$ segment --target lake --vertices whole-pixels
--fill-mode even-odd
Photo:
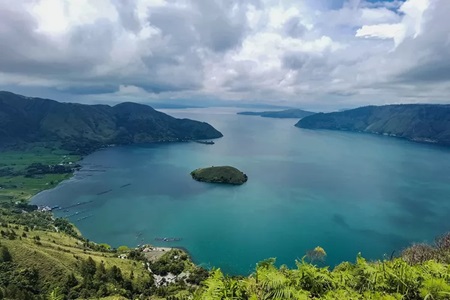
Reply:
[[[54,212],[57,216],[66,217],[78,227],[84,236],[99,243],[107,243],[115,247],[126,245],[133,247],[143,243],[187,248],[196,263],[209,267],[218,267],[230,274],[249,274],[259,260],[276,256],[278,264],[294,265],[296,259],[301,259],[309,249],[320,246],[327,252],[326,264],[333,266],[344,260],[354,261],[359,251],[366,258],[375,259],[397,253],[413,242],[432,242],[436,236],[450,230],[450,149],[381,136],[333,131],[315,131],[296,128],[294,119],[275,119],[236,115],[236,109],[209,109],[165,110],[175,117],[185,117],[208,122],[225,135],[212,146],[190,142],[117,147],[98,151],[84,158],[81,170],[54,189],[42,192],[33,198],[33,204],[58,205],[65,208]],[[241,186],[230,186],[204,183],[193,181],[189,173],[198,167],[229,165],[239,168],[249,176],[248,182]],[[156,242],[155,237],[182,237],[180,242]]]

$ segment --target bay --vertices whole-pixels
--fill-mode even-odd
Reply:
[[[192,142],[115,147],[101,150],[85,157],[81,163],[82,169],[71,178],[51,190],[41,192],[32,199],[33,204],[64,207],[54,212],[57,216],[66,217],[77,226],[85,237],[117,247],[121,245],[135,246],[144,243],[187,248],[196,263],[209,267],[218,267],[230,274],[249,274],[254,268],[256,263],[265,258],[276,257],[278,264],[294,265],[295,259],[301,259],[309,249],[320,246],[327,252],[326,264],[332,266],[342,261],[354,261],[358,253],[369,259],[388,257],[414,242],[432,242],[434,237],[449,230],[450,196],[450,149],[388,137],[335,131],[314,131],[293,127],[297,120],[275,119],[237,115],[235,109],[223,108],[202,109],[170,110],[165,111],[176,117],[185,117],[208,122],[225,135],[212,146]],[[189,173],[197,167],[229,165],[239,168],[249,176],[248,182],[241,186],[227,186],[203,183],[192,180]],[[180,242],[157,242],[156,237],[182,237]]]

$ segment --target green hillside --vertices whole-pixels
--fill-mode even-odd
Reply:
[[[363,132],[386,135],[404,138],[414,141],[434,143],[446,145],[450,145],[450,105],[412,104],[410,105],[401,105],[369,106],[340,112],[326,113],[320,113],[301,119],[296,125],[297,127],[311,129],[325,129]]]
[[[23,205],[0,210],[0,298],[11,299],[200,299],[379,299],[450,299],[450,235],[445,235],[437,239],[434,246],[419,244],[404,250],[400,257],[371,262],[358,255],[354,263],[345,262],[332,269],[326,266],[326,251],[320,247],[308,251],[303,258],[296,261],[296,268],[290,269],[285,266],[276,266],[274,258],[258,263],[253,273],[247,277],[225,275],[218,269],[208,272],[192,264],[181,250],[172,250],[153,260],[147,260],[144,248],[130,249],[123,247],[112,249],[107,244],[96,244],[81,237],[68,221],[52,218],[51,214],[34,211],[31,206]],[[162,285],[156,281],[154,276],[169,276],[176,273],[181,279]],[[123,260],[120,255],[127,256]]]
[[[145,255],[151,254],[145,247],[130,249],[124,246],[114,249],[106,244],[97,244],[83,238],[73,226],[64,219],[54,219],[50,213],[36,211],[36,207],[25,204],[14,204],[0,209],[0,298],[13,299],[46,299],[50,293],[55,292],[63,299],[95,299],[110,296],[120,296],[130,299],[134,298],[151,299],[165,298],[166,295],[181,295],[193,292],[199,282],[207,277],[208,273],[203,269],[196,267],[182,250],[159,251],[148,260]],[[170,272],[180,278],[168,285],[157,282],[154,276],[168,276]],[[186,274],[182,278],[180,274]]]
[[[84,154],[110,144],[123,144],[204,139],[220,138],[222,134],[207,123],[184,119],[177,119],[155,110],[149,106],[135,103],[124,103],[111,107],[107,105],[88,105],[69,103],[62,103],[52,100],[37,98],[31,98],[7,92],[0,92],[0,145],[36,142],[58,142],[62,148],[78,153]]]

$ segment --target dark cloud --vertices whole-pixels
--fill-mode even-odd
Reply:
[[[27,10],[7,5],[2,7],[0,3],[0,43],[2,47],[0,58],[0,71],[4,72],[31,75],[35,74],[46,77],[53,77],[59,75],[69,76],[73,74],[78,74],[89,71],[92,67],[105,61],[108,57],[103,54],[110,52],[113,41],[112,23],[105,20],[98,20],[91,24],[75,27],[70,30],[67,37],[67,45],[60,44],[50,37],[38,32],[38,25],[36,19],[29,14]]]
[[[417,65],[410,69],[402,73],[398,78],[400,82],[412,83],[417,82],[424,82],[433,83],[446,82],[450,81],[450,61],[447,57],[445,61],[437,59],[433,61],[427,61],[421,64]]]
[[[315,106],[328,105],[339,97],[343,106],[353,106],[377,99],[381,101],[398,101],[406,95],[418,94],[417,90],[428,91],[433,84],[439,84],[442,89],[432,89],[434,96],[446,97],[450,88],[450,24],[447,20],[450,2],[445,0],[430,1],[431,5],[424,15],[421,33],[413,35],[415,23],[403,20],[406,14],[398,11],[403,1],[348,1],[314,0],[292,1],[252,0],[208,0],[188,1],[168,0],[160,4],[121,0],[79,2],[62,0],[63,11],[43,8],[44,16],[33,10],[40,0],[22,0],[13,2],[0,1],[0,86],[24,89],[41,88],[57,95],[93,95],[97,100],[101,94],[123,95],[135,92],[138,99],[147,98],[244,99],[254,101],[307,101]],[[406,38],[395,46],[391,39],[364,39],[355,37],[355,33],[361,26],[403,22],[407,29]],[[67,28],[50,28],[49,32],[39,27],[48,20],[52,21],[52,14],[59,14],[67,24]],[[83,10],[83,5],[88,7],[83,15],[75,15]]]
[[[140,31],[142,27],[139,21],[137,14],[137,9],[135,5],[136,3],[135,1],[119,0],[112,0],[112,2],[115,6],[120,19],[120,21],[123,27],[128,30],[136,33]]]
[[[203,0],[201,1],[194,1],[192,7],[161,7],[150,10],[149,22],[161,30],[164,36],[175,41],[173,46],[185,49],[192,47],[205,47],[213,51],[220,52],[239,46],[246,32],[245,1],[241,2],[235,1],[224,2],[224,1]],[[234,11],[233,15],[230,11]]]
[[[284,30],[287,35],[293,38],[299,38],[303,36],[307,30],[305,26],[300,22],[300,18],[298,17],[293,17],[284,23]]]
[[[88,85],[81,84],[77,85],[63,87],[59,87],[58,89],[59,91],[71,94],[78,95],[106,94],[113,93],[120,91],[119,90],[119,86],[117,85]]]
[[[400,44],[392,55],[392,59],[408,62],[399,74],[396,79],[401,82],[411,83],[428,82],[426,83],[445,82],[450,81],[450,22],[448,22],[448,13],[450,10],[450,1],[444,0],[436,0],[430,2],[430,7],[424,12],[421,34],[407,38]]]
[[[28,64],[37,64],[36,54],[33,55],[32,50],[38,50],[40,54],[43,50],[51,50],[51,46],[47,43],[45,38],[35,33],[38,25],[32,16],[25,10],[21,9],[23,7],[17,6],[12,6],[2,1],[0,4],[0,44],[2,45],[0,59],[0,70],[4,72],[27,71]],[[18,70],[14,70],[16,65]]]
[[[215,51],[225,51],[239,46],[246,34],[246,1],[223,1],[204,0],[200,1],[195,1],[195,7],[197,7],[199,15],[195,22],[198,31],[206,46]]]
[[[297,69],[302,69],[307,63],[310,59],[310,56],[307,55],[303,53],[295,53],[289,52],[284,54],[282,58],[283,66],[288,69],[299,70]]]

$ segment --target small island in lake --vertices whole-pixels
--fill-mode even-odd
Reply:
[[[191,173],[192,178],[198,181],[213,183],[223,183],[227,184],[240,185],[246,182],[248,179],[247,175],[235,168],[230,166],[215,166],[211,167],[205,168],[200,168],[193,171]]]

